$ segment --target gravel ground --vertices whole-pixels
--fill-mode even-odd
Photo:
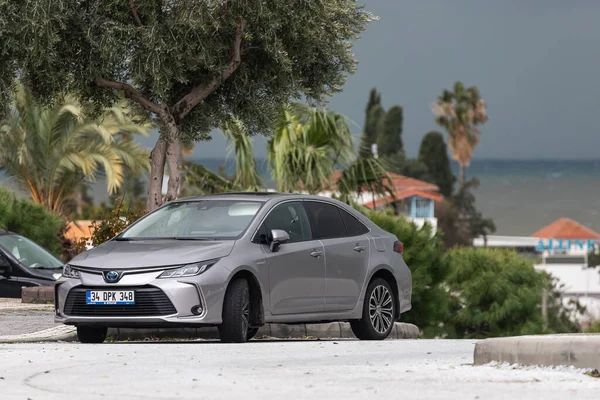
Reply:
[[[100,345],[88,345],[64,343],[38,344],[0,344],[0,391],[2,399],[54,399],[65,398],[98,399],[102,398],[121,399],[263,399],[267,398],[316,399],[342,399],[346,400],[372,398],[441,399],[480,399],[485,400],[508,399],[598,399],[600,380],[584,375],[585,371],[568,368],[517,368],[505,365],[472,366],[474,341],[433,340],[405,340],[378,342],[364,342],[353,340],[331,340],[327,341],[255,341],[241,345],[222,344],[210,341],[162,343],[107,343]]]
[[[54,323],[53,312],[32,310],[5,311],[0,309],[0,336],[32,333],[54,327],[59,325]]]
[[[43,330],[57,326],[54,322],[53,317],[53,304],[37,304],[21,303],[21,299],[4,298],[0,298],[0,336],[26,334]]]

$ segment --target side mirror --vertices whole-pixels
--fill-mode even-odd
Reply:
[[[1,255],[0,256],[0,275],[3,275],[12,272],[12,267],[8,260]]]
[[[272,239],[270,245],[270,249],[272,252],[276,252],[281,244],[285,243],[286,242],[290,239],[289,235],[286,231],[277,229],[273,229],[275,230],[271,230],[271,235]]]

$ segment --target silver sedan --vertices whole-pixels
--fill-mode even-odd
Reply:
[[[183,199],[165,205],[134,223],[113,239],[76,257],[64,266],[63,275],[56,283],[56,321],[76,326],[79,340],[85,343],[103,343],[108,327],[136,327],[141,328],[218,326],[222,342],[245,342],[254,336],[260,326],[266,323],[303,323],[337,321],[349,321],[356,336],[361,339],[380,340],[388,336],[400,314],[411,309],[412,276],[403,259],[403,244],[393,235],[381,229],[360,213],[343,203],[329,198],[305,195],[257,192],[224,194]]]

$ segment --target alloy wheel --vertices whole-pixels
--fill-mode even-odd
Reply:
[[[372,290],[369,302],[369,315],[371,323],[376,332],[382,334],[388,331],[393,322],[393,299],[389,290],[384,285],[378,285]]]

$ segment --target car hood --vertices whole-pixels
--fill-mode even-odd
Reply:
[[[236,241],[231,240],[227,241],[167,240],[114,241],[113,240],[85,252],[72,259],[69,264],[82,267],[124,269],[131,269],[147,267],[180,265],[219,258],[229,255]]]

